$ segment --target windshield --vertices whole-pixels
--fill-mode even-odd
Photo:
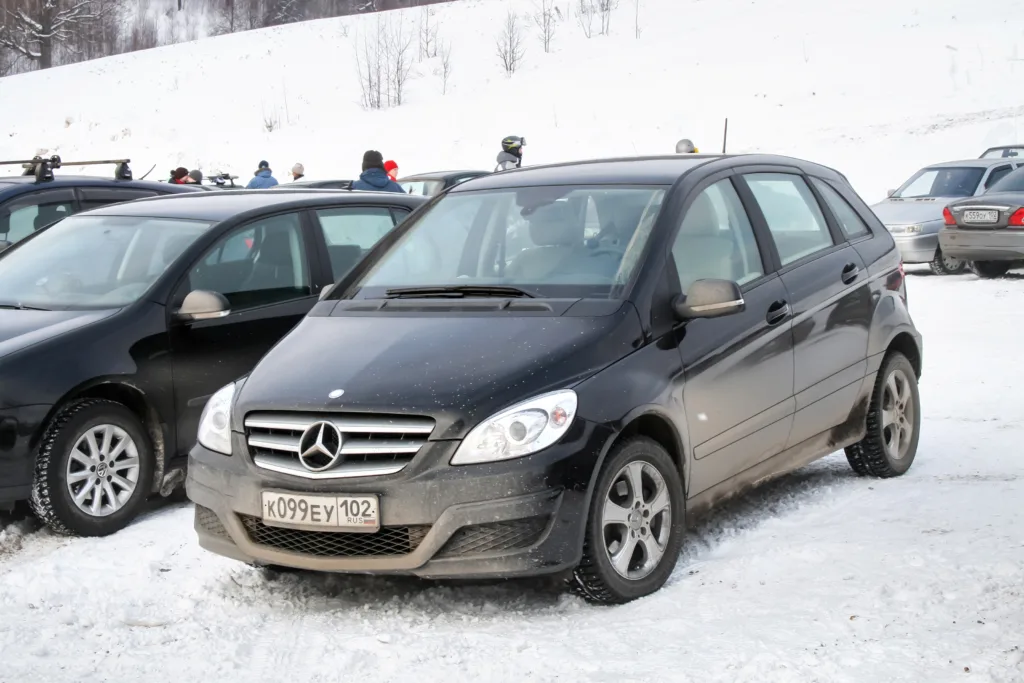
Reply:
[[[635,270],[667,191],[664,187],[554,186],[448,194],[420,216],[377,261],[358,284],[360,298],[386,297],[388,289],[449,286],[501,286],[518,288],[534,296],[618,298]]]
[[[899,198],[938,197],[966,197],[973,196],[985,172],[985,168],[959,167],[948,168],[926,168],[919,171],[892,196]]]
[[[1011,172],[995,183],[987,190],[987,193],[1006,192],[1024,192],[1024,167]]]
[[[981,158],[1002,158],[1019,157],[1024,156],[1024,146],[1019,147],[995,148],[987,150],[982,156]]]
[[[419,196],[432,196],[440,192],[444,187],[444,180],[411,180],[409,181],[403,181],[399,183],[406,193]]]
[[[166,269],[212,223],[187,220],[116,216],[72,216],[39,233],[32,239],[0,255],[0,304],[58,310],[96,309],[121,307],[139,299]]]

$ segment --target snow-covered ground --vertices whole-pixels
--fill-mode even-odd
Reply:
[[[723,118],[729,117],[729,151],[767,151],[801,156],[840,168],[869,201],[877,201],[926,162],[976,157],[989,145],[1021,142],[1023,105],[1018,86],[1024,78],[1024,0],[856,0],[639,0],[621,0],[611,18],[610,33],[586,38],[573,13],[578,0],[553,0],[558,12],[550,54],[544,52],[535,20],[540,0],[469,0],[431,7],[440,42],[450,46],[452,71],[445,95],[440,56],[417,61],[420,9],[324,20],[226,36],[0,79],[0,159],[19,159],[35,153],[60,153],[65,160],[130,156],[138,176],[155,164],[152,178],[164,178],[174,166],[231,171],[247,180],[261,158],[269,161],[281,180],[296,160],[304,163],[310,177],[353,177],[367,148],[379,149],[406,173],[457,167],[492,169],[500,140],[510,134],[527,136],[526,164],[586,157],[672,152],[679,137],[691,137],[703,151],[721,150]],[[362,109],[356,57],[379,20],[394,28],[401,20],[414,62],[403,105],[380,112]],[[525,53],[521,69],[508,79],[501,70],[495,44],[510,7],[521,23]]]
[[[984,282],[971,275],[940,278],[913,272],[908,283],[911,311],[925,337],[922,436],[915,465],[903,478],[882,481],[855,477],[839,454],[787,476],[724,508],[692,533],[676,572],[662,592],[622,607],[595,608],[540,581],[474,585],[431,584],[414,580],[305,574],[272,576],[205,552],[196,546],[189,505],[163,506],[119,534],[105,539],[64,539],[20,521],[0,533],[0,681],[342,681],[443,683],[724,681],[733,682],[1024,681],[1024,432],[1024,362],[1019,341],[1024,325],[1024,275]]]

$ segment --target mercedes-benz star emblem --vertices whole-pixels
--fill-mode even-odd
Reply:
[[[301,437],[299,444],[299,461],[307,469],[314,472],[326,470],[336,464],[341,457],[343,439],[339,430],[332,422],[322,421],[313,424],[306,428]]]

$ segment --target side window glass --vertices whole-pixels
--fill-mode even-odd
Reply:
[[[857,213],[839,193],[827,183],[816,178],[811,178],[812,182],[822,196],[836,218],[844,235],[849,240],[869,234],[870,230]]]
[[[993,169],[990,173],[984,185],[987,190],[990,187],[1008,174],[1012,169],[1011,165],[1006,165]]]
[[[82,212],[116,203],[125,202],[147,197],[157,196],[158,192],[146,190],[125,188],[112,189],[100,188],[84,188],[80,190],[82,197],[81,202]]]
[[[756,279],[764,274],[762,260],[750,221],[731,182],[727,179],[713,184],[701,192],[687,210],[672,247],[672,252],[680,282],[681,291],[685,293],[691,284],[699,279],[711,278],[730,280],[742,285]]]
[[[790,174],[774,173],[751,173],[744,176],[762,211],[775,242],[782,265],[787,265],[816,252],[833,246],[833,240],[819,206],[810,189],[802,177]]]
[[[390,210],[384,207],[353,207],[321,210],[316,212],[326,243],[332,269],[333,278],[337,281],[349,272],[377,242],[393,229],[394,224]]]
[[[298,214],[292,213],[259,220],[230,233],[215,244],[190,272],[190,290],[207,290],[221,293],[228,299],[233,311],[250,308],[311,296],[310,278]]]
[[[36,231],[46,227],[74,213],[74,203],[70,192],[44,192],[17,199],[6,206],[0,208],[0,239],[15,243],[27,237]]]

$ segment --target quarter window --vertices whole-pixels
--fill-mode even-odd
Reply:
[[[857,213],[839,193],[827,183],[816,178],[812,178],[812,182],[822,196],[837,220],[843,233],[847,239],[852,239],[869,234],[870,230]]]
[[[685,292],[695,280],[710,278],[730,280],[742,285],[756,279],[764,274],[762,261],[751,223],[730,180],[722,180],[703,190],[695,199],[686,212],[672,247],[672,252],[680,282],[681,291]]]
[[[337,281],[347,274],[377,242],[393,229],[394,221],[390,210],[385,207],[348,207],[322,210],[316,212],[326,243],[332,269],[333,278]]]
[[[1013,166],[1005,165],[993,169],[990,173],[983,186],[987,189],[991,188],[994,184],[1011,172]]]
[[[801,176],[779,173],[752,173],[744,176],[759,205],[774,239],[781,262],[783,266],[830,247],[834,244],[826,222],[819,206],[808,185]]]
[[[34,232],[53,224],[74,213],[74,204],[72,192],[60,190],[32,194],[26,197],[16,199],[7,205],[0,208],[0,240],[15,243],[29,236]]]
[[[292,213],[259,220],[231,233],[216,243],[190,272],[190,291],[205,290],[221,293],[228,299],[233,310],[252,308],[305,297],[311,295],[310,278],[298,214]]]

